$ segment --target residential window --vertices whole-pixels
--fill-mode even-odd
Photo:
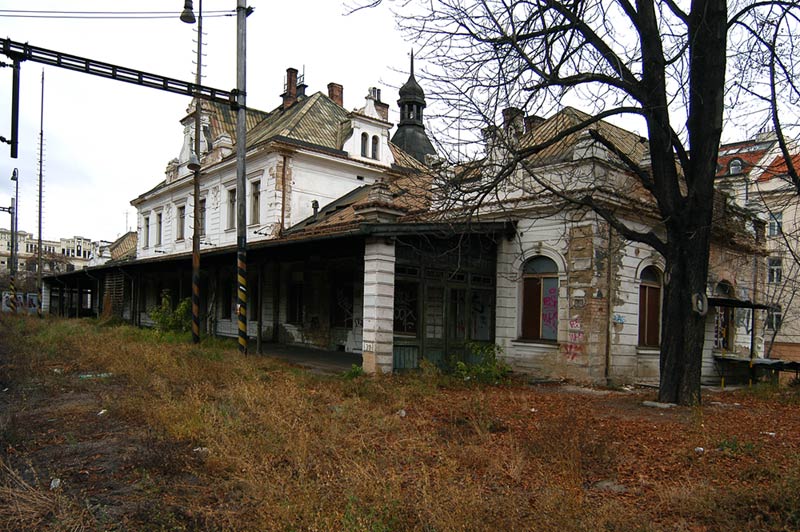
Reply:
[[[734,345],[734,337],[735,325],[733,307],[719,305],[716,309],[715,317],[714,344],[715,349],[724,351],[728,351],[732,349]],[[719,298],[724,298],[733,299],[734,295],[733,286],[726,282],[720,282],[715,289],[715,296]]]
[[[156,246],[160,246],[162,243],[162,213],[156,213]]]
[[[176,240],[180,241],[184,239],[185,235],[185,219],[186,209],[185,205],[177,207],[177,236]]]
[[[768,283],[773,284],[777,284],[781,283],[782,279],[782,258],[768,258]]]
[[[361,136],[361,155],[362,157],[366,157],[368,156],[368,152],[369,136],[365,131]]]
[[[767,315],[766,326],[768,330],[773,331],[779,331],[782,323],[782,310],[780,306],[776,306],[768,309]]]
[[[558,329],[558,267],[553,260],[543,256],[537,256],[527,261],[523,267],[522,321],[521,332],[521,339],[535,340],[556,341]]]
[[[303,322],[303,281],[299,278],[293,278],[289,284],[287,290],[287,323],[292,324],[301,325]]]
[[[378,136],[373,136],[372,138],[371,155],[372,159],[376,159],[375,160],[379,159],[379,140]]]
[[[782,212],[776,212],[770,214],[770,218],[768,228],[768,235],[772,237],[779,236],[782,232]]]
[[[198,234],[203,237],[206,233],[206,200],[202,198],[199,202],[199,207]]]
[[[237,189],[233,188],[228,190],[227,229],[236,229],[236,190]]]
[[[743,166],[741,159],[732,159],[729,164],[729,173],[732,175],[741,174]]]
[[[143,248],[149,248],[149,227],[150,221],[149,217],[143,217],[143,226],[142,230],[143,234]]]
[[[648,266],[642,270],[640,277],[639,306],[639,345],[645,347],[658,347],[660,344],[660,321],[661,299],[661,274],[654,266]]]
[[[260,224],[260,180],[256,181],[252,182],[251,187],[251,224]]]

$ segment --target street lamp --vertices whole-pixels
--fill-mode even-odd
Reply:
[[[199,314],[200,296],[200,229],[199,225],[200,215],[199,198],[200,184],[200,155],[201,109],[200,102],[195,96],[194,137],[194,147],[187,166],[193,173],[193,217],[192,248],[192,339],[193,343],[200,343],[200,318]],[[180,16],[180,20],[189,24],[198,23],[196,82],[196,86],[200,86],[202,82],[202,43],[203,39],[202,26],[202,0],[199,0],[198,18],[193,13],[193,0],[185,0],[184,9]]]
[[[19,180],[19,173],[17,168],[14,168],[11,178],[15,183],[15,196],[12,200],[11,213],[11,246],[10,269],[10,289],[12,297],[12,311],[16,311],[16,304],[17,298],[15,282],[16,280],[18,249],[17,251],[18,229],[18,210]]]

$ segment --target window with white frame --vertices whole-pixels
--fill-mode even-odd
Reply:
[[[251,202],[250,209],[251,215],[250,224],[260,224],[260,180],[256,180],[251,183]]]
[[[768,263],[768,278],[767,280],[769,284],[777,284],[781,283],[782,279],[782,259],[779,257],[772,257],[767,259]]]
[[[149,230],[150,220],[149,216],[145,216],[143,219],[142,232],[143,248],[149,248]]]
[[[558,266],[552,259],[542,256],[536,256],[525,262],[523,266],[522,311],[521,339],[534,340],[556,341],[558,330]]]
[[[782,232],[782,212],[774,212],[770,213],[770,217],[768,227],[768,235],[772,237],[780,235]]]
[[[660,271],[651,265],[642,270],[640,277],[639,306],[639,345],[645,347],[658,347],[660,344],[660,322],[662,277]]]
[[[228,190],[227,217],[227,229],[236,229],[236,188],[232,188]]]
[[[156,213],[156,246],[160,246],[162,243],[162,213]]]
[[[369,135],[365,132],[364,131],[361,135],[361,156],[363,157],[367,157],[368,155]]]
[[[376,160],[379,159],[379,140],[378,136],[374,135],[372,138],[371,154],[371,158]]]
[[[773,331],[779,331],[782,323],[782,308],[779,306],[775,306],[768,309],[766,322],[766,326],[768,330]]]
[[[184,240],[185,236],[185,228],[186,208],[185,204],[177,207],[177,216],[176,241]]]

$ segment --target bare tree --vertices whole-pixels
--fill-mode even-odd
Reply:
[[[689,405],[700,401],[700,375],[705,319],[696,305],[704,300],[708,273],[717,158],[726,111],[750,124],[771,124],[778,134],[784,155],[790,153],[786,136],[795,134],[799,95],[796,79],[799,53],[794,36],[800,14],[798,1],[654,0],[465,0],[395,1],[399,25],[422,47],[422,57],[426,60],[425,87],[439,105],[439,141],[452,147],[442,155],[479,154],[479,139],[464,132],[484,131],[497,121],[499,109],[514,106],[542,115],[567,103],[590,110],[584,121],[538,143],[505,142],[506,158],[483,167],[480,187],[469,190],[473,206],[492,197],[508,178],[519,174],[530,157],[571,135],[589,128],[595,141],[614,153],[652,198],[660,224],[649,231],[636,230],[598,200],[597,189],[561,190],[542,179],[536,183],[562,200],[594,210],[624,238],[649,245],[663,255],[667,267],[663,302],[659,400]],[[628,120],[646,132],[647,151],[643,160],[625,152],[591,125],[608,118]],[[800,188],[796,167],[787,171],[795,186]],[[380,2],[372,1],[361,4],[372,8]]]

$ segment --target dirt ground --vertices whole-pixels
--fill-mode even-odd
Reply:
[[[434,517],[408,514],[410,505],[376,518],[370,510],[356,519],[346,512],[337,522],[301,516],[284,530],[325,530],[321,522],[335,522],[337,529],[358,530],[449,529],[474,530],[514,529],[547,530],[560,520],[540,512],[574,512],[573,503],[588,509],[611,508],[631,515],[603,517],[607,530],[800,530],[800,509],[796,508],[800,452],[800,403],[795,392],[769,390],[705,391],[703,407],[663,409],[642,404],[655,398],[653,389],[598,390],[569,384],[530,385],[519,379],[498,387],[438,386],[397,409],[393,401],[382,407],[392,429],[384,433],[386,441],[368,445],[391,449],[393,433],[400,440],[418,435],[447,447],[463,482],[487,491],[500,490],[497,501],[526,501],[550,488],[548,477],[560,477],[566,489],[581,492],[547,507],[538,501],[525,508],[499,505],[498,516],[486,515],[484,520],[458,515]],[[8,530],[229,530],[246,529],[279,529],[242,516],[242,477],[208,458],[225,446],[213,438],[173,437],[141,415],[129,415],[117,405],[134,392],[132,379],[99,366],[90,371],[75,361],[49,357],[28,364],[25,357],[11,352],[10,329],[3,326],[0,338],[0,439],[1,449],[0,528]],[[333,417],[348,406],[355,385],[362,396],[370,385],[368,378],[362,385],[345,382],[343,396],[324,394],[320,410]],[[442,467],[437,448],[405,444],[412,469]],[[301,376],[309,397],[319,396],[324,386],[341,386],[319,376]],[[410,377],[379,382],[384,388],[416,386]],[[400,491],[406,483],[414,494],[427,488],[407,478],[395,484]],[[294,375],[301,371],[280,362],[270,370]],[[562,528],[578,530],[585,521],[575,518]],[[521,512],[514,520],[493,521],[510,518],[506,512]],[[454,457],[451,449],[464,449],[464,455]],[[349,508],[352,495],[341,503]],[[417,505],[424,508],[424,493]],[[503,457],[497,465],[492,456]]]

